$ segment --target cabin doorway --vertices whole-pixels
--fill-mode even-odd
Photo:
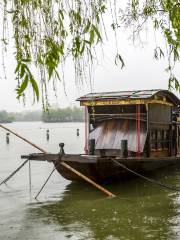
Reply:
[[[180,155],[180,127],[178,124],[177,129],[177,155]]]

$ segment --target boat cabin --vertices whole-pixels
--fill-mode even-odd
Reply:
[[[160,157],[175,156],[180,154],[180,140],[179,136],[180,110],[179,111],[180,101],[174,94],[167,90],[140,90],[138,91],[125,91],[115,92],[95,93],[91,93],[81,97],[78,100],[81,106],[85,106],[86,143],[85,148],[86,153],[91,155],[108,156],[144,157]]]

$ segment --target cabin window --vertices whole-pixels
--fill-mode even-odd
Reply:
[[[164,149],[168,149],[169,143],[169,130],[164,130]]]
[[[152,129],[151,132],[151,149],[154,150],[167,150],[169,145],[169,135],[168,130]]]
[[[162,131],[161,130],[157,130],[157,148],[158,150],[162,150],[163,149],[163,145],[162,147],[163,144],[162,137]]]
[[[152,150],[156,149],[156,131],[157,130],[153,129],[151,131],[151,148]]]
[[[161,132],[162,138],[162,148],[164,151],[165,147],[165,136],[164,132],[165,134],[165,130],[161,130],[162,134]]]

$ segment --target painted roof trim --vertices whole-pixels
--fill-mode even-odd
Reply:
[[[173,105],[178,106],[180,105],[180,100],[176,95],[171,92],[167,90],[157,89],[154,89],[150,90],[142,90],[126,91],[108,92],[94,93],[90,93],[83,96],[77,99],[77,101],[84,102],[89,101],[93,101],[93,102],[101,100],[105,101],[108,100],[126,100],[151,99],[153,99],[155,95],[160,96],[166,97]]]

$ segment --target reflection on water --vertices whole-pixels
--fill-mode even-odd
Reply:
[[[118,196],[118,198],[111,199],[106,197],[100,192],[86,184],[74,183],[65,180],[55,173],[40,196],[38,202],[33,199],[52,169],[52,165],[48,163],[36,163],[32,162],[32,198],[30,198],[28,186],[28,165],[20,172],[8,183],[8,187],[2,185],[0,192],[0,239],[16,239],[20,240],[41,239],[45,240],[58,239],[92,239],[107,240],[126,239],[124,240],[143,239],[180,239],[180,197],[179,192],[165,190],[139,179],[133,179],[128,182],[105,186]],[[45,125],[41,123],[24,123],[24,125],[15,124],[11,126],[25,136],[26,136],[49,151],[56,152],[59,141],[65,142],[67,152],[80,152],[83,148],[83,124],[63,124]],[[11,136],[10,143],[7,147],[2,141],[3,132],[0,132],[1,150],[0,161],[1,165],[0,172],[0,179],[4,178],[9,173],[21,162],[18,155],[35,152],[33,149]],[[155,173],[152,177],[167,184],[177,186],[180,182],[180,169],[170,169]],[[45,133],[46,126],[51,132],[51,137],[47,144]],[[77,127],[80,129],[80,135],[77,139],[76,132]]]
[[[110,186],[111,190],[117,193],[121,197],[113,199],[103,198],[103,196],[92,189],[85,185],[75,184],[71,183],[66,188],[66,192],[61,200],[54,202],[44,203],[40,206],[32,205],[28,212],[28,216],[32,219],[37,216],[37,222],[41,221],[44,225],[48,225],[50,223],[57,227],[56,231],[64,232],[65,234],[73,239],[178,239],[179,233],[178,227],[179,225],[179,214],[177,210],[179,207],[179,203],[173,201],[178,198],[178,193],[170,193],[144,184],[140,181],[136,180],[136,184],[132,181],[125,184],[119,184],[116,186]]]

